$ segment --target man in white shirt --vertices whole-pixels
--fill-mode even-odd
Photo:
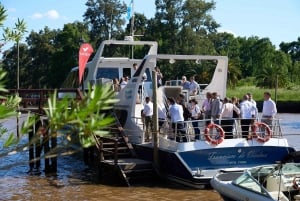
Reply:
[[[249,131],[250,125],[252,122],[255,116],[257,116],[256,112],[257,112],[256,108],[253,103],[252,104],[249,100],[249,96],[248,95],[244,95],[243,97],[243,101],[240,104],[241,119],[241,123],[242,137],[244,138],[248,138]]]
[[[176,140],[177,141],[181,141],[179,137],[177,135],[178,132],[185,135],[184,124],[183,107],[180,105],[176,103],[174,98],[168,98],[169,104],[170,104],[169,109],[169,114],[171,118],[172,127],[175,132]],[[183,141],[186,141],[186,137],[184,137]]]
[[[276,114],[277,114],[277,110],[275,102],[271,99],[271,94],[268,92],[264,92],[264,99],[262,113],[262,121],[271,127],[272,125],[272,121]]]
[[[149,141],[151,136],[152,136],[152,132],[153,128],[152,130],[153,125],[152,121],[153,111],[153,104],[150,100],[150,97],[146,97],[145,102],[146,100],[146,104],[144,106],[143,115],[145,119],[145,123],[146,131],[145,133],[146,141]]]
[[[257,104],[255,100],[253,99],[253,95],[252,94],[248,92],[247,94],[249,98],[249,101],[255,106],[256,110],[255,114],[254,112],[253,115],[259,114],[258,113]],[[257,117],[256,115],[255,117]]]

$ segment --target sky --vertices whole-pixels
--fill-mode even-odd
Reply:
[[[213,17],[221,26],[218,31],[222,32],[224,31],[229,32],[237,36],[245,37],[256,36],[260,38],[268,37],[277,48],[281,42],[289,42],[296,41],[300,35],[300,28],[299,24],[300,18],[300,0],[215,0],[216,4],[216,8],[210,13]],[[3,27],[13,27],[18,18],[25,20],[29,33],[32,29],[37,32],[47,26],[52,29],[62,29],[64,24],[76,21],[83,21],[83,15],[87,8],[85,4],[87,0],[1,0],[1,3],[7,11],[8,17]],[[145,14],[147,18],[154,17],[155,9],[155,0],[134,0],[134,11],[140,13]],[[9,48],[13,44],[7,44],[3,49]],[[0,28],[0,39],[2,39],[2,28]],[[130,0],[124,0],[129,6]]]

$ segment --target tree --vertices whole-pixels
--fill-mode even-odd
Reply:
[[[84,14],[84,20],[91,28],[90,32],[92,41],[96,41],[96,46],[100,45],[101,41],[108,39],[114,38],[118,38],[123,32],[123,26],[125,23],[125,19],[121,17],[127,12],[127,7],[124,2],[123,4],[118,0],[88,0],[86,4],[88,8]]]
[[[24,35],[27,31],[26,30],[26,24],[24,20],[22,19],[21,21],[18,17],[17,23],[16,21],[15,26],[13,29],[6,28],[4,29],[4,33],[3,38],[4,36],[4,41],[11,41],[16,42],[17,48],[17,89],[19,89],[20,85],[20,79],[19,81],[20,76],[20,72],[19,51],[19,44],[22,39]]]
[[[3,52],[3,57],[2,64],[3,68],[7,73],[5,77],[6,83],[6,87],[10,89],[16,89],[17,87],[16,79],[17,71],[17,60],[16,60],[18,53],[18,49],[16,45],[15,45],[10,48],[10,49]],[[28,67],[31,63],[32,62],[31,58],[29,54],[28,47],[26,44],[22,43],[19,46],[19,60],[22,65],[20,67],[20,88],[28,88],[32,87],[32,73]]]
[[[256,36],[253,36],[248,38],[244,37],[237,37],[240,47],[239,50],[239,56],[241,64],[241,69],[242,77],[244,78],[254,76],[254,62],[256,59],[255,53],[254,46],[257,42],[260,39]]]
[[[79,22],[75,22],[73,23],[65,24],[63,30],[56,33],[54,45],[55,50],[54,50],[52,58],[50,62],[49,78],[48,82],[50,87],[59,88],[63,82],[72,68],[78,65],[78,53],[80,45],[83,42],[89,41],[89,36],[88,27],[86,24]]]
[[[300,54],[300,37],[298,37],[298,40],[287,43],[282,42],[280,45],[280,50],[281,50],[287,54],[291,56],[290,57],[292,61],[292,65],[290,65],[289,72],[289,78],[291,82],[300,82],[299,70]]]
[[[31,72],[31,76],[28,78],[31,80],[33,88],[37,88],[50,87],[50,83],[52,83],[52,80],[50,80],[51,68],[54,53],[58,51],[55,46],[56,39],[57,33],[58,35],[59,30],[50,30],[47,26],[43,29],[38,32],[32,31],[26,39],[29,46],[29,54],[32,61],[28,67],[27,65],[27,70]]]
[[[291,62],[289,58],[286,54],[281,51],[276,51],[272,57],[272,64],[269,66],[265,66],[259,70],[259,72],[256,76],[258,82],[257,83],[258,86],[266,88],[274,88],[276,87],[276,83],[278,80],[278,86],[280,87],[284,87],[287,85],[288,75],[288,66]]]
[[[220,26],[208,13],[214,9],[215,9],[215,2],[211,1],[212,2],[207,2],[203,0],[186,0],[183,5],[181,11],[181,16],[182,20],[181,25],[183,27],[190,26],[196,34],[205,35],[209,34],[210,33],[215,33],[217,32],[217,28]]]
[[[5,8],[1,5],[1,2],[0,5],[0,27],[2,27],[4,22],[6,18],[7,17]],[[4,44],[0,43],[0,51],[1,53],[1,48],[3,45]]]

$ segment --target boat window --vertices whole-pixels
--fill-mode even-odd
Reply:
[[[266,190],[252,177],[251,176],[250,174],[246,172],[241,176],[237,178],[237,179],[233,181],[233,185],[234,184],[243,188],[245,188],[258,193],[261,194],[267,195],[268,197],[268,194]]]
[[[114,78],[118,78],[119,80],[119,71],[118,67],[113,68],[109,67],[111,68],[100,67],[102,68],[98,68],[96,78],[97,80],[101,78],[107,78],[113,80]]]
[[[300,172],[300,164],[294,163],[286,163],[288,164],[284,164],[282,168],[282,173],[285,174],[295,174]]]
[[[123,68],[123,74],[122,72],[123,77],[128,76],[130,79],[131,77],[131,69],[129,68]]]

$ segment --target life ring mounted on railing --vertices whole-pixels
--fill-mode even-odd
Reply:
[[[266,123],[261,122],[258,122],[254,123],[251,127],[252,132],[252,136],[257,139],[258,142],[262,142],[263,143],[269,141],[269,140],[272,136],[272,132],[270,128]],[[263,128],[265,132],[264,131],[265,135],[263,136],[261,136],[257,134],[257,128]]]
[[[295,176],[293,180],[293,188],[297,190],[300,190],[300,176]]]
[[[217,145],[223,142],[225,135],[225,133],[221,126],[216,124],[211,123],[205,128],[204,133],[205,138],[210,144]],[[217,130],[218,134],[215,138],[212,138],[210,134],[210,130],[215,128]]]

